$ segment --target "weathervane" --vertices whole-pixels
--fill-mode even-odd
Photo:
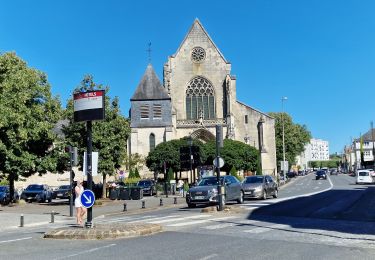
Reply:
[[[146,50],[148,53],[148,62],[151,63],[151,53],[152,51],[151,46],[151,42],[149,42],[148,45],[148,49]]]

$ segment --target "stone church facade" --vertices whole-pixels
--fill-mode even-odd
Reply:
[[[198,19],[196,19],[175,54],[169,57],[164,66],[163,84],[157,77],[150,63],[131,100],[131,135],[129,141],[129,153],[137,153],[145,157],[159,143],[188,136],[199,139],[205,142],[215,138],[215,128],[217,124],[223,125],[223,133],[225,137],[243,142],[255,147],[261,151],[261,157],[263,173],[276,175],[275,119],[237,100],[236,91],[236,77],[231,74],[231,63],[228,62],[212,40]]]

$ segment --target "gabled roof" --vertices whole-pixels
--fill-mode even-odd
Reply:
[[[174,55],[171,56],[174,57],[175,57],[180,50],[187,39],[194,29],[197,29],[202,31],[207,37],[217,51],[225,62],[228,63],[229,63],[225,58],[211,38],[201,23],[198,18],[196,18],[193,23],[187,34]]]
[[[171,99],[168,94],[164,87],[161,84],[151,64],[148,64],[148,65],[144,74],[138,86],[137,87],[135,92],[130,100],[132,101],[141,100],[158,100]]]
[[[236,99],[237,104],[238,102],[239,104],[251,109],[263,115],[268,117],[269,118],[273,119],[275,118],[271,116],[266,113],[262,112],[261,111],[250,106],[244,103],[237,100]]]
[[[373,135],[375,140],[375,129],[373,128],[374,129],[370,129],[369,131],[362,135],[363,141],[363,142],[367,141],[365,142],[372,142],[373,138],[372,137]],[[360,138],[354,140],[357,142],[360,142]]]

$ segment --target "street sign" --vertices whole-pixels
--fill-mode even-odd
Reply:
[[[84,190],[80,197],[80,199],[81,203],[84,208],[91,208],[94,204],[95,200],[95,196],[93,192],[94,191],[88,190]]]
[[[217,159],[216,157],[213,161],[213,165],[218,168],[222,168],[223,167],[225,163],[223,158],[222,157],[218,157],[219,159],[219,164],[217,167]]]
[[[105,117],[105,90],[96,90],[92,91],[77,93],[75,93],[73,97],[74,103],[73,101],[74,115],[74,122],[90,121],[95,120],[103,120]]]
[[[92,152],[92,176],[97,176],[98,174],[98,152]],[[83,159],[84,163],[83,168],[83,176],[87,176],[86,165],[87,165],[86,161],[87,155],[85,151]]]
[[[281,171],[288,171],[289,168],[288,161],[280,161],[280,167]]]

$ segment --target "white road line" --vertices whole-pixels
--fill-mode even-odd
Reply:
[[[236,223],[223,223],[221,224],[213,225],[202,227],[201,227],[202,229],[213,230],[220,229],[228,227],[231,227],[237,225]]]
[[[266,206],[274,203],[272,202],[268,202],[270,203],[244,203],[240,205],[247,206]]]
[[[69,255],[68,256],[64,256],[59,258],[55,258],[55,260],[65,259],[74,257],[80,255],[88,253],[94,252],[98,250],[107,248],[112,247],[117,245],[115,244],[111,244],[101,247],[94,248],[87,250],[82,251],[78,253]]]
[[[151,221],[157,219],[159,220],[164,219],[179,217],[181,215],[170,215],[172,216],[158,217],[151,217],[142,219],[138,219],[133,221],[127,222],[129,223],[133,223],[140,222],[145,221],[143,222]]]
[[[13,242],[25,240],[32,239],[32,237],[24,237],[26,238],[22,238],[10,240],[0,241],[0,244],[8,243]]]
[[[198,259],[201,260],[206,260],[219,256],[216,254],[213,254],[209,255],[205,257]]]
[[[251,207],[243,206],[239,206],[242,208],[248,210],[254,210],[259,208],[261,207]]]
[[[158,224],[172,222],[184,220],[189,219],[197,219],[211,217],[211,215],[192,215],[194,216],[180,217],[173,218],[161,220],[150,221],[146,221],[147,223],[154,224]]]
[[[270,231],[274,229],[284,229],[289,227],[288,225],[282,224],[276,224],[272,225],[263,227],[259,227],[248,230],[244,230],[243,232],[250,233],[258,234]]]
[[[230,216],[228,217],[223,217],[210,219],[200,220],[190,221],[182,223],[179,223],[167,225],[169,227],[181,227],[191,225],[204,223],[214,221],[226,220],[228,219],[235,218],[234,216]]]

